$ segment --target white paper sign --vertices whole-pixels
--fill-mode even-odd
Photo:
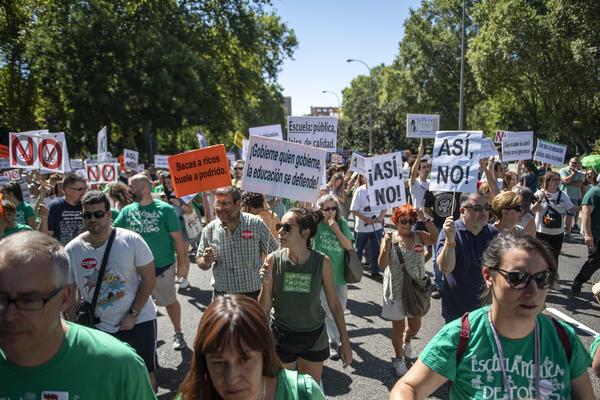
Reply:
[[[290,116],[288,119],[288,141],[314,147],[326,149],[331,152],[335,152],[337,147],[337,130],[338,120],[334,117],[296,117]]]
[[[331,163],[340,164],[344,163],[343,162],[343,156],[339,154],[335,154],[335,153],[331,155]]]
[[[84,169],[84,164],[82,159],[71,159],[70,162],[71,170],[77,171],[76,170]]]
[[[526,131],[524,132],[512,132],[502,138],[502,161],[506,162],[532,159],[533,143],[533,131]]]
[[[242,160],[246,160],[247,153],[249,144],[249,140],[247,139],[243,139],[242,152]]]
[[[502,140],[506,135],[511,133],[511,131],[497,130],[496,129],[494,141],[497,144],[501,144],[502,142]]]
[[[163,155],[155,154],[154,159],[154,164],[155,168],[160,169],[164,169],[168,170],[169,168],[168,159],[169,155]]]
[[[249,128],[249,135],[253,135],[265,137],[275,139],[283,140],[283,136],[282,131],[281,124],[276,124],[274,125],[262,126]]]
[[[494,142],[491,138],[485,137],[482,138],[481,149],[481,153],[480,158],[487,158],[496,157],[499,155],[498,151]]]
[[[9,133],[9,146],[10,166],[13,168],[18,168],[30,170],[35,170],[40,169],[44,172],[58,172],[62,173],[70,171],[70,165],[64,137],[64,133],[49,133],[46,131],[29,131],[31,132],[13,133]]]
[[[430,183],[430,191],[453,191],[467,193],[474,193],[477,189],[478,171],[481,151],[482,131],[438,131],[434,142],[432,168]]]
[[[406,192],[402,174],[403,167],[402,152],[397,152],[384,155],[366,158],[364,159],[366,171],[368,195],[371,207],[377,209],[387,209],[406,204],[406,200],[405,196]]]
[[[136,151],[128,149],[124,149],[123,151],[124,155],[124,162],[126,169],[130,169],[135,171],[137,168],[139,156],[139,153]]]
[[[85,175],[86,179],[89,184],[106,183],[114,183],[118,181],[119,172],[120,168],[119,163],[85,163]]]
[[[62,165],[63,172],[70,172],[71,170],[70,163],[70,159],[66,137],[64,132],[46,132],[41,134],[42,138],[48,138],[63,141],[64,145],[62,149],[63,151],[63,167]],[[56,170],[50,169],[45,169],[42,164],[40,172],[43,173],[61,172]]]
[[[207,141],[205,137],[202,133],[197,133],[197,139],[199,144],[199,148],[203,148],[208,146]]]
[[[97,155],[98,161],[104,161],[109,157],[111,157],[106,153],[108,152],[107,135],[107,127],[105,126],[98,132],[97,137]]]
[[[228,159],[230,168],[233,168],[233,166],[236,160],[236,157],[234,153],[232,152],[228,152],[227,151],[226,156]]]
[[[406,126],[407,138],[424,138],[435,139],[435,132],[439,130],[439,115],[413,114],[407,114]]]
[[[315,202],[318,197],[320,186],[324,184],[323,177],[323,172],[326,168],[326,150],[279,140],[266,138],[258,136],[250,136],[249,149],[243,173],[242,190],[256,192],[278,197],[308,202]]]
[[[562,166],[564,162],[567,150],[567,145],[557,144],[551,142],[538,139],[536,149],[533,160],[553,165]]]
[[[365,162],[365,157],[362,156],[356,153],[352,153],[352,156],[349,168],[350,171],[355,172],[359,174],[364,176],[366,175]]]
[[[3,170],[2,175],[8,177],[10,180],[17,181],[21,178],[20,170],[19,169],[16,169],[12,170],[4,171]]]

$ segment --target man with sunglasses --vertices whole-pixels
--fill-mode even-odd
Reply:
[[[241,190],[242,181],[243,177],[244,161],[242,160],[237,160],[234,162],[233,169],[233,174],[232,185],[238,189],[239,190]]]
[[[481,273],[481,262],[483,253],[493,238],[499,233],[497,229],[487,223],[491,207],[488,203],[486,196],[480,193],[466,193],[461,195],[460,208],[460,218],[455,221],[452,216],[447,217],[439,237],[437,247],[437,264],[441,272],[445,274],[445,285],[442,294],[442,316],[446,322],[452,321],[462,315],[479,307],[483,284]]]
[[[69,271],[69,257],[59,242],[45,234],[38,232],[21,232],[10,236],[0,242],[0,399],[155,399],[142,359],[128,346],[106,333],[62,320],[61,315],[70,306],[74,288],[67,283]]]
[[[67,173],[64,178],[62,183],[64,192],[64,198],[58,198],[49,204],[47,215],[44,209],[40,210],[40,225],[39,230],[52,236],[58,240],[64,245],[68,243],[83,231],[83,221],[81,217],[81,199],[87,188],[85,179],[79,175],[74,173]]]
[[[105,272],[101,284],[95,314],[100,322],[95,327],[116,337],[132,346],[145,362],[153,387],[157,388],[155,375],[156,365],[156,309],[150,297],[156,283],[154,258],[150,249],[142,237],[137,233],[121,228],[115,228],[115,237],[110,249]],[[95,291],[99,272],[109,238],[113,230],[108,197],[101,191],[89,191],[82,198],[82,215],[86,231],[71,241],[66,247],[70,260],[69,284],[75,284],[80,296],[74,297],[73,310],[80,297],[90,304]]]

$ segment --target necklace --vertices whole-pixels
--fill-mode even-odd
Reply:
[[[258,400],[264,400],[264,399],[266,392],[266,381],[264,377],[263,378],[263,387],[262,392]]]

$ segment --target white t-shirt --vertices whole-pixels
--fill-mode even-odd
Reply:
[[[369,203],[368,191],[365,185],[361,185],[355,192],[352,201],[350,209],[352,211],[357,211],[368,217],[373,217],[377,218],[381,212],[381,209],[372,209]],[[372,232],[375,230],[379,230],[383,228],[381,223],[365,225],[363,221],[357,217],[355,217],[355,232]]]
[[[141,279],[137,272],[136,268],[146,265],[154,260],[151,250],[139,234],[122,228],[116,228],[116,235],[109,256],[95,311],[95,315],[102,320],[96,327],[100,330],[113,333],[118,331],[120,323],[128,312],[135,298]],[[84,232],[71,241],[65,248],[69,256],[70,264],[69,283],[75,283],[80,292],[83,299],[91,303],[106,245],[108,241],[98,248],[94,248],[82,239]],[[150,296],[136,319],[136,324],[156,319],[156,308]]]
[[[410,187],[410,191],[412,199],[412,204],[415,208],[422,209],[424,206],[424,196],[426,191],[429,190],[429,184],[430,186],[429,180],[421,181],[418,176],[415,180],[414,184]]]
[[[557,212],[561,214],[561,227],[552,229],[545,226],[543,221],[548,207],[548,203],[545,199],[541,202],[539,210],[535,213],[536,232],[538,232],[550,235],[559,235],[564,233],[564,217],[568,209],[575,207],[568,195],[564,191],[562,193],[559,204],[556,204],[558,196],[561,191],[557,191],[552,193],[550,199],[551,205]],[[541,189],[535,192],[535,196],[538,197],[542,195]]]

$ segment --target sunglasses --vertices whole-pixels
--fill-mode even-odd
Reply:
[[[337,208],[335,207],[325,207],[320,210],[327,212],[330,211],[337,211]]]
[[[486,206],[476,205],[471,205],[465,206],[465,208],[470,209],[471,209],[476,213],[480,213],[484,211],[489,213],[490,211],[491,213],[492,207],[488,204],[484,205]]]
[[[91,219],[92,217],[92,215],[95,219],[99,219],[104,217],[107,213],[106,211],[96,211],[92,212],[83,212],[80,214],[83,219]]]
[[[84,191],[87,188],[83,187],[76,188],[74,187],[69,187],[65,188],[67,189],[80,192]]]
[[[243,167],[235,167],[232,169],[237,170],[243,170]]]
[[[401,219],[397,221],[403,225],[413,225],[417,222],[413,219]]]
[[[280,231],[283,227],[283,231],[287,233],[289,233],[292,229],[293,226],[299,226],[287,223],[284,224],[278,223],[274,226],[276,227],[276,231]]]
[[[507,208],[505,209],[510,210],[514,210],[518,212],[518,213],[522,212],[523,209],[521,205],[518,205],[513,207]]]
[[[512,289],[525,289],[531,280],[533,279],[538,289],[545,289],[550,287],[554,280],[554,274],[548,270],[542,271],[535,274],[531,274],[521,271],[507,271],[500,268],[495,268],[492,270],[498,271],[506,280]]]

